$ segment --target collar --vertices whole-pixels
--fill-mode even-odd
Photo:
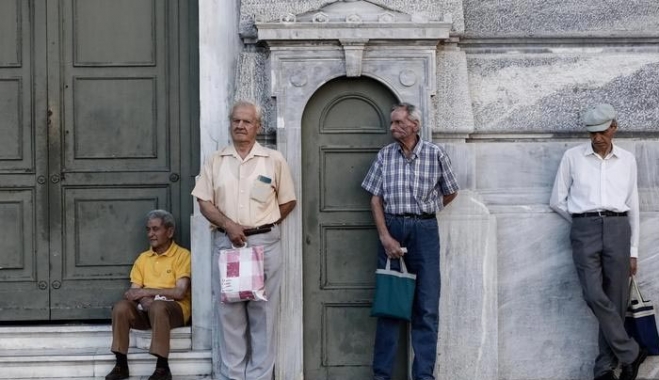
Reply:
[[[268,157],[269,153],[267,149],[261,145],[256,141],[253,146],[249,154],[245,157],[244,162],[256,156]],[[242,161],[242,159],[237,152],[234,145],[231,144],[221,150],[220,155],[223,156],[232,156]]]
[[[176,250],[178,249],[178,245],[172,240],[172,242],[169,248],[164,253],[159,255],[159,254],[154,251],[151,247],[148,252],[147,250],[149,256],[155,256],[153,255],[164,256],[169,256],[173,255]]]
[[[413,149],[412,150],[412,157],[410,158],[415,158],[419,157],[422,149],[423,141],[419,135],[417,135],[417,141]],[[399,151],[404,157],[404,151],[402,146],[400,142],[396,142]]]
[[[611,157],[620,157],[620,148],[618,147],[613,143],[612,142],[612,147],[611,151],[608,155],[603,158],[605,159]],[[587,143],[584,150],[583,151],[584,156],[594,155],[598,157],[600,156],[595,152],[594,151],[591,143]]]

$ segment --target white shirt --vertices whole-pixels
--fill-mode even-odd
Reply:
[[[571,214],[599,211],[627,212],[631,229],[631,244],[630,257],[638,257],[639,227],[639,206],[637,180],[637,167],[635,158],[633,154],[614,145],[611,152],[603,158],[594,152],[590,143],[586,143],[567,150],[564,154],[557,173],[550,201],[550,207],[571,223]]]

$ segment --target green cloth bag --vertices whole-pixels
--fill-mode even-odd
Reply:
[[[370,316],[377,317],[383,317],[400,319],[410,321],[412,314],[412,306],[414,295],[416,279],[416,275],[408,272],[404,260],[400,259],[401,272],[390,269],[391,260],[388,257],[385,269],[376,269],[376,281],[375,294]]]

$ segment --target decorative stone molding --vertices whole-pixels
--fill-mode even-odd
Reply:
[[[359,77],[362,73],[362,61],[364,49],[368,41],[365,39],[341,39],[340,42],[343,47],[346,67],[346,76],[351,77]]]

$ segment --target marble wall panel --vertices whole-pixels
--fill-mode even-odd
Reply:
[[[580,139],[565,139],[557,141],[495,142],[480,142],[472,145],[476,191],[482,199],[483,207],[496,218],[498,313],[498,378],[511,380],[558,379],[584,379],[592,376],[592,367],[597,351],[597,323],[584,302],[572,260],[569,242],[569,224],[548,208],[547,204],[556,169],[563,152],[569,147],[582,142]],[[659,239],[656,232],[659,228],[659,196],[656,167],[658,142],[652,140],[618,139],[616,143],[635,154],[639,162],[639,183],[641,199],[641,222],[638,277],[645,296],[652,300],[659,300],[659,283],[656,274],[659,270]],[[659,375],[659,358],[653,357],[641,369],[638,379],[657,379]],[[462,212],[461,206],[452,212]]]
[[[548,48],[542,53],[528,53],[512,51],[489,53],[472,51],[467,57],[469,70],[469,84],[474,115],[476,132],[545,132],[582,131],[580,116],[584,110],[595,103],[610,102],[618,111],[620,130],[629,131],[657,131],[659,120],[659,52],[650,51],[598,48],[576,48]]]
[[[474,155],[477,163],[474,174],[476,186],[479,190],[499,190],[504,191],[514,189],[528,189],[537,188],[551,190],[559,163],[565,150],[580,142],[521,142],[495,142],[474,144]]]
[[[654,0],[626,0],[590,1],[538,0],[464,0],[465,29],[468,36],[494,36],[511,35],[524,36],[569,35],[582,34],[608,36],[615,33],[651,33],[659,29],[659,3]]]
[[[499,378],[513,380],[548,379],[587,379],[591,374],[597,346],[597,324],[583,300],[568,241],[569,224],[554,213],[510,213],[497,215],[498,258],[499,364]]]
[[[440,333],[438,349],[439,356],[437,374],[437,379],[474,380],[498,380],[498,362],[497,337],[498,333],[497,312],[497,283],[496,220],[482,205],[477,193],[464,190],[439,216],[441,248],[442,292],[440,303]]]

